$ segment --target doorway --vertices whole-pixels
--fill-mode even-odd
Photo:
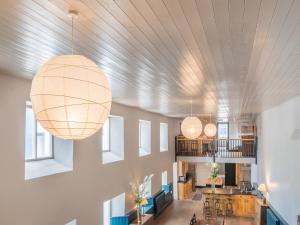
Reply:
[[[234,186],[238,185],[236,183],[236,164],[234,163],[226,163],[225,166],[225,186]]]

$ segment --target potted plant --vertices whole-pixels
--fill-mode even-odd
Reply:
[[[213,163],[210,171],[210,175],[212,190],[214,194],[215,192],[215,186],[216,180],[218,176],[219,172],[219,168],[217,164],[215,163]]]
[[[139,225],[141,222],[141,206],[143,199],[147,197],[149,193],[147,189],[147,187],[149,184],[153,175],[152,173],[150,176],[146,176],[141,184],[140,185],[139,181],[131,182],[130,183],[132,193],[134,197],[135,205],[136,203],[137,215],[137,219]]]

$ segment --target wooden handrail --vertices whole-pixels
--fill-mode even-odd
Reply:
[[[256,138],[238,139],[214,139],[210,138],[200,137],[196,139],[188,139],[181,136],[176,136],[175,141],[175,146],[176,156],[193,156],[208,157],[231,158],[256,158]]]

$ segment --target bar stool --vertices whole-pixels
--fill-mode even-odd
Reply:
[[[212,217],[212,213],[211,200],[210,198],[206,198],[204,202],[203,212],[204,214],[205,219],[210,219]]]
[[[226,210],[226,215],[229,216],[233,215],[233,210],[232,199],[227,199]]]
[[[220,201],[220,199],[216,199],[215,202],[215,208],[216,214],[217,216],[221,216],[222,214],[221,206]]]

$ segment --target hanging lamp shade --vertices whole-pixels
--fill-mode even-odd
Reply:
[[[47,63],[43,65],[34,78],[32,82],[30,97],[36,118],[45,129],[55,136],[64,139],[83,139],[97,132],[103,125],[110,112],[112,98],[109,83],[105,74],[99,69],[95,63],[83,56],[79,55],[64,55],[51,58]]]
[[[216,134],[217,129],[216,131],[216,125],[212,123],[208,123],[208,125],[207,123],[204,129],[204,132],[207,137],[214,137]]]
[[[200,136],[202,131],[202,124],[200,120],[196,117],[188,116],[183,121],[181,125],[181,129],[182,133],[185,137],[190,139],[194,139]]]

